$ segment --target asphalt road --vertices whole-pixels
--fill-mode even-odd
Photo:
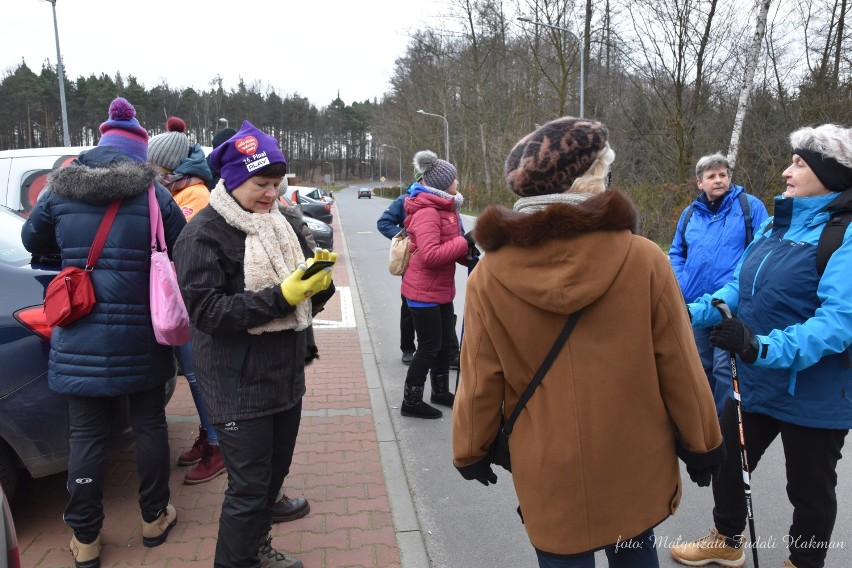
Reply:
[[[391,201],[382,198],[358,199],[353,187],[336,193],[336,211],[344,231],[379,370],[404,466],[431,566],[453,568],[536,567],[535,555],[515,510],[517,503],[510,473],[498,470],[498,484],[486,488],[478,483],[465,481],[452,466],[450,414],[446,408],[442,420],[420,420],[402,417],[399,412],[406,369],[400,362],[399,337],[400,279],[387,273],[388,240],[377,231],[375,222]],[[785,490],[784,460],[780,440],[776,440],[764,457],[752,478],[754,509],[761,567],[780,567],[787,556],[783,535],[787,533],[792,514]],[[684,491],[679,511],[655,529],[661,567],[681,566],[671,559],[668,549],[675,544],[705,536],[712,523],[712,495],[709,488],[700,488],[691,483],[683,469]],[[839,513],[833,536],[833,547],[827,558],[826,568],[852,568],[852,461],[848,457],[840,462],[838,474]],[[457,293],[455,303],[461,332],[466,268],[458,267],[456,275]],[[472,228],[475,219],[468,217],[463,219],[467,229]],[[597,566],[606,566],[605,557],[599,552]],[[852,443],[847,441],[847,455]],[[752,566],[750,555],[746,566]]]

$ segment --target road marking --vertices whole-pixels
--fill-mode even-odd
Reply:
[[[345,286],[343,287],[337,287],[335,295],[339,298],[342,317],[342,321],[325,320],[317,319],[313,319],[313,325],[315,329],[341,329],[356,328],[355,318],[350,287]]]

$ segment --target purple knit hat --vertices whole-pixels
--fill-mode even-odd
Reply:
[[[244,121],[239,131],[213,150],[209,156],[212,167],[219,172],[227,190],[231,191],[241,185],[252,176],[261,175],[264,168],[272,164],[281,163],[287,166],[286,159],[281,151],[275,138],[264,133],[247,121]]]
[[[113,100],[109,107],[109,119],[100,125],[101,138],[97,146],[109,146],[117,148],[133,160],[142,163],[147,162],[148,146],[148,134],[135,117],[136,113],[135,108],[125,99],[120,97]]]

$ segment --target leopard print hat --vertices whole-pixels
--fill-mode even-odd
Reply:
[[[562,193],[567,192],[571,187],[574,181],[588,170],[605,147],[608,139],[608,131],[605,125],[595,120],[572,117],[561,117],[543,125],[517,142],[507,158],[505,165],[505,175],[508,186],[512,191],[522,197]]]

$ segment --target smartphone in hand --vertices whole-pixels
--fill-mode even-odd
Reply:
[[[330,260],[317,260],[307,268],[301,278],[301,280],[305,280],[309,278],[318,272],[326,268],[334,266],[335,262]]]

